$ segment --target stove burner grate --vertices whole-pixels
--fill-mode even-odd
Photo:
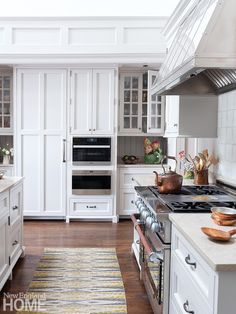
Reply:
[[[209,203],[205,202],[172,202],[167,204],[173,211],[210,211],[211,206],[212,207]]]

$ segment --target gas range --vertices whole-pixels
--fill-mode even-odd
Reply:
[[[148,228],[157,233],[164,243],[170,243],[171,239],[171,224],[168,217],[171,212],[182,213],[210,212],[212,207],[216,206],[236,208],[236,197],[228,193],[218,186],[212,185],[207,186],[183,186],[181,190],[178,194],[160,194],[155,186],[146,187],[139,186],[135,188],[138,198],[136,202],[136,206],[140,214],[140,218],[142,222]]]

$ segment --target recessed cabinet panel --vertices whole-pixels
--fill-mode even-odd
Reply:
[[[40,110],[40,104],[41,100],[39,92],[40,73],[34,73],[28,72],[26,73],[22,73],[21,78],[21,83],[22,81],[21,88],[22,88],[19,92],[21,93],[20,98],[22,111],[21,109],[21,126],[22,130],[38,130],[40,127],[40,116],[42,113]]]
[[[72,72],[71,91],[71,97],[72,105],[71,103],[72,108],[71,113],[71,133],[75,134],[78,133],[86,133],[91,132],[92,128],[92,124],[91,120],[92,114],[92,69],[83,69],[76,71],[76,70]]]
[[[25,178],[24,183],[24,210],[27,212],[32,212],[39,213],[41,204],[40,199],[40,174],[41,170],[40,153],[40,136],[36,135],[24,135],[21,139],[21,143],[22,147],[21,152],[22,163],[21,170],[21,175]]]
[[[97,70],[93,70],[93,134],[105,134],[109,133],[109,134],[113,133],[113,129],[114,123],[113,121],[114,117],[113,115],[115,107],[114,98],[114,70],[106,70],[101,69]]]
[[[60,135],[46,135],[44,141],[44,167],[45,171],[43,188],[44,186],[44,206],[43,210],[48,213],[51,212],[61,212],[63,215],[65,208],[65,193],[64,188],[66,180],[64,166],[62,166],[63,162],[63,143],[62,139]],[[57,148],[55,151],[55,147]]]
[[[44,117],[45,129],[49,130],[62,129],[64,128],[63,119],[63,107],[65,106],[63,94],[64,93],[63,88],[64,84],[65,84],[64,80],[64,76],[61,75],[61,73],[45,73],[44,76],[44,84],[45,88],[44,93]]]

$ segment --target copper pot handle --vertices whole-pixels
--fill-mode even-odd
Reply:
[[[164,175],[166,173],[165,169],[163,165],[164,160],[168,157],[166,156],[165,154],[161,160],[161,165],[163,169]]]
[[[177,159],[173,156],[167,156],[167,159],[170,159],[175,160],[175,167],[174,172],[176,172],[177,166]]]

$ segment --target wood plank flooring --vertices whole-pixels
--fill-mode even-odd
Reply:
[[[67,224],[63,221],[26,221],[24,224],[24,244],[26,247],[26,256],[18,262],[14,269],[12,282],[8,280],[1,292],[1,298],[4,292],[17,293],[26,291],[31,280],[37,264],[42,254],[44,247],[116,247],[119,262],[126,293],[126,297],[128,309],[128,314],[151,314],[153,313],[150,305],[143,285],[139,278],[139,270],[135,260],[131,252],[131,246],[133,233],[132,224],[129,220],[124,220],[116,224],[109,222],[85,222],[73,221]],[[3,312],[2,307],[2,300],[0,300],[0,313],[15,313],[13,312]]]

